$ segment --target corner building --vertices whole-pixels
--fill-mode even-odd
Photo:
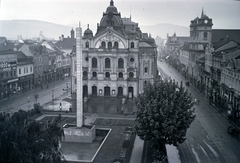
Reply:
[[[121,18],[121,13],[119,13],[112,0],[110,2],[110,6],[108,6],[101,19],[100,24],[97,24],[97,31],[95,37],[88,26],[83,35],[82,40],[83,88],[83,97],[92,96],[108,96],[112,97],[123,96],[130,98],[136,97],[139,93],[143,92],[144,83],[149,82],[153,83],[153,81],[157,74],[157,47],[153,38],[146,33],[142,33],[137,23],[131,21],[131,18]]]

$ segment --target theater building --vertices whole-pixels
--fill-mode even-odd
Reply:
[[[146,33],[142,33],[137,23],[133,22],[131,18],[121,18],[121,14],[114,5],[113,0],[111,0],[110,3],[97,26],[97,30],[95,36],[89,27],[83,32],[82,41],[83,87],[83,97],[94,96],[108,96],[113,97],[122,96],[130,98],[136,97],[139,93],[143,92],[144,84],[147,82],[153,82],[157,74],[157,47],[153,38]],[[74,82],[73,81],[73,87],[75,87]]]

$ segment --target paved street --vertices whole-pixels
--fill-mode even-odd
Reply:
[[[66,85],[70,86],[70,80],[71,79],[67,78],[66,79],[54,82],[55,83],[50,83],[48,87],[48,89],[46,85],[42,88],[44,89],[37,88],[39,89],[34,89],[30,91],[17,95],[8,99],[1,100],[0,103],[0,112],[4,112],[2,111],[9,112],[14,112],[20,109],[25,110],[29,110],[33,108],[33,105],[35,101],[34,95],[37,94],[39,95],[37,102],[41,104],[39,105],[42,105],[56,99],[61,96],[67,96],[68,93],[69,95],[70,94],[70,90],[66,93],[67,92],[62,90],[65,89],[66,89]]]
[[[200,104],[195,106],[196,118],[190,127],[187,132],[187,140],[182,144],[178,147],[182,163],[194,163],[209,162],[216,163],[214,162],[223,163],[236,163],[240,162],[240,141],[233,137],[227,133],[227,127],[231,125],[227,120],[217,109],[210,105],[208,101],[191,86],[186,87],[192,94],[193,99],[200,99]],[[168,78],[175,79],[179,84],[182,80],[185,87],[185,80],[176,70],[171,67],[165,62],[158,62],[159,68],[161,68],[160,72],[164,78]]]

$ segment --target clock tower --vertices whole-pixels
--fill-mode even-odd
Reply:
[[[211,34],[213,23],[212,24],[212,19],[210,18],[205,14],[204,15],[204,11],[202,9],[201,18],[197,17],[193,20],[191,21],[190,28],[190,38],[191,36],[194,41],[206,42],[210,42],[211,40]]]
[[[211,17],[210,19],[205,13],[204,15],[204,10],[202,10],[201,17],[197,17],[193,20],[191,21],[190,28],[190,36],[192,40],[193,41],[189,42],[189,55],[188,72],[192,79],[195,79],[195,81],[199,81],[201,77],[200,70],[201,68],[196,64],[199,59],[204,57],[205,55],[205,50],[211,41],[212,33],[212,27],[213,25]]]

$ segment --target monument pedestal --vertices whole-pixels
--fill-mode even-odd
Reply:
[[[96,136],[95,125],[93,126],[83,126],[79,128],[74,125],[66,124],[63,126],[64,134],[66,136],[64,136],[62,141],[66,142],[70,142],[87,143],[92,143]]]

